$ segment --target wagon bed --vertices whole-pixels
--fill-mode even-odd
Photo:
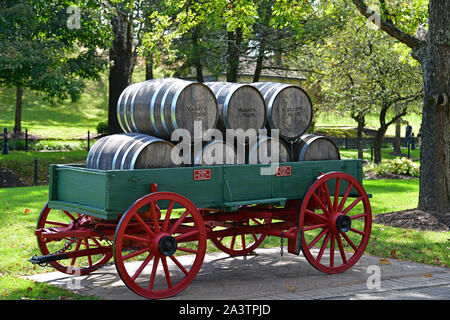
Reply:
[[[107,220],[116,219],[127,210],[134,201],[149,193],[153,184],[157,184],[159,191],[168,191],[177,193],[191,200],[197,208],[214,208],[229,211],[236,210],[240,205],[261,204],[275,204],[284,205],[287,200],[300,199],[320,174],[336,171],[347,173],[362,183],[362,160],[344,160],[312,161],[281,163],[273,166],[257,164],[164,168],[133,170],[102,170],[88,169],[79,165],[50,165],[50,176],[49,207],[76,212]],[[334,186],[329,186],[332,191]],[[351,195],[355,193],[353,189]]]

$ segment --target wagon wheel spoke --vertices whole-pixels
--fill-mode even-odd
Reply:
[[[55,221],[46,221],[45,225],[52,225],[62,227],[66,227],[70,224],[64,223],[63,223]]]
[[[127,239],[132,240],[137,242],[141,242],[150,243],[151,241],[150,239],[137,236],[129,234],[124,234],[123,237]]]
[[[65,210],[62,210],[63,213],[67,216],[73,221],[77,220],[76,219],[72,214]]]
[[[319,204],[320,208],[321,208],[325,215],[329,216],[329,213],[327,209],[322,201],[318,195],[314,193],[312,193],[312,195],[317,203]]]
[[[75,251],[79,251],[81,245],[81,241],[79,238],[76,242],[76,246],[74,251],[77,252]],[[76,256],[72,258],[70,265],[72,267],[74,267],[76,259],[78,258]]]
[[[169,256],[169,257],[182,272],[186,275],[188,275],[188,272],[184,266],[177,260],[179,259],[176,259],[174,255],[173,255]]]
[[[194,249],[183,247],[178,246],[177,249],[178,250],[185,252],[192,253],[196,253],[194,254],[198,253],[198,251]]]
[[[305,209],[306,216],[312,218],[312,219],[316,219],[316,218],[321,220],[322,222],[326,223],[328,222],[328,218],[325,216],[317,213],[308,209]]]
[[[335,193],[333,201],[333,211],[337,211],[338,207],[339,196],[340,188],[340,184],[341,178],[338,177],[336,180],[335,191]]]
[[[162,227],[162,231],[166,232],[167,230],[170,219],[171,214],[173,209],[174,203],[173,199],[172,201],[170,201],[168,208],[167,207],[165,218]]]
[[[331,202],[330,195],[327,183],[325,181],[321,186],[325,193],[325,198],[327,206],[327,210],[329,214],[330,213],[334,211],[333,208],[333,206]]]
[[[187,209],[182,215],[171,228],[168,232],[169,234],[173,234],[175,233],[177,229],[180,225],[185,219],[189,213],[189,212]]]
[[[316,258],[320,263],[321,258],[322,258],[324,251],[328,243],[330,236],[330,232],[327,232],[324,240],[320,248],[320,250]]]
[[[83,242],[83,243],[87,250],[88,249],[90,248],[89,242],[88,244],[89,239],[85,239]],[[89,267],[92,267],[93,263],[92,264],[92,259],[90,255],[88,255],[87,258]]]
[[[347,188],[340,203],[338,207],[338,211],[342,211],[343,207],[344,206],[346,201],[353,186],[351,183],[347,186]]]
[[[308,249],[311,249],[323,236],[327,233],[328,229],[323,229],[310,243],[308,246]]]
[[[330,260],[329,266],[332,267],[334,266],[334,262],[335,244],[335,239],[336,235],[333,233],[331,233],[330,246]]]
[[[343,214],[347,214],[352,208],[362,200],[362,197],[359,197],[351,203],[343,212]]]
[[[159,262],[160,257],[155,257],[153,264],[151,273],[148,286],[148,289],[151,290],[153,289],[154,283]]]
[[[122,257],[124,259],[122,260],[127,260],[133,258],[142,254],[149,251],[149,248],[142,248],[144,249],[137,250],[126,255]]]
[[[157,234],[160,230],[158,218],[158,216],[156,212],[156,206],[155,202],[151,202],[150,205],[150,210],[153,221],[154,229]]]
[[[135,214],[134,213],[133,218],[137,220],[139,224],[149,235],[154,236],[155,234],[150,228],[146,222],[138,215],[140,214]]]
[[[197,230],[192,230],[194,231],[190,231],[177,236],[175,238],[179,244],[180,243],[186,241],[186,239],[189,239],[187,240],[192,241],[192,237],[195,236],[199,235],[199,231]]]
[[[340,254],[341,256],[341,258],[344,264],[348,262],[347,261],[345,253],[341,239],[339,234],[337,234],[336,237]]]
[[[134,281],[142,272],[149,263],[154,256],[151,254],[150,253],[147,257],[139,267],[136,271],[131,278]]]
[[[358,248],[357,247],[352,241],[345,233],[341,233],[341,234],[348,244],[352,247],[354,251],[358,251]]]
[[[242,248],[245,248],[246,246],[245,235],[243,234],[241,234],[241,242]]]
[[[162,259],[162,262],[165,276],[168,287],[169,288],[173,287],[172,286],[172,281],[170,275],[169,269],[168,268],[167,261],[165,256],[164,256],[160,259]]]

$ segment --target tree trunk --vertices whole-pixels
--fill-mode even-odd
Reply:
[[[15,123],[13,131],[15,136],[19,136],[22,131],[21,123],[22,121],[23,100],[23,89],[21,85],[17,85],[16,90],[16,98],[15,119]]]
[[[428,5],[429,25],[425,39],[405,33],[391,24],[385,22],[379,18],[380,28],[390,35],[413,49],[412,56],[421,62],[423,74],[424,96],[424,104],[422,112],[421,170],[418,208],[425,211],[435,212],[435,216],[450,226],[450,127],[450,109],[448,100],[450,99],[450,55],[448,26],[450,25],[450,1],[444,0],[430,0]],[[352,0],[362,15],[370,19],[372,14],[362,0]]]
[[[258,82],[260,78],[262,70],[264,57],[265,49],[265,41],[263,37],[260,42],[260,44],[258,52],[258,57],[257,57],[255,69],[253,78],[253,82]]]
[[[450,55],[448,26],[450,25],[450,1],[431,0],[429,4],[429,29],[427,37],[427,44],[421,60],[424,84],[424,104],[422,116],[421,174],[420,178],[419,209],[439,212],[435,215],[450,226],[450,144],[450,132],[449,128],[450,114],[450,108],[448,100],[450,95]]]
[[[203,67],[201,59],[202,54],[201,50],[203,49],[199,48],[198,37],[198,32],[196,28],[192,31],[192,39],[194,50],[194,62],[196,73],[196,80],[201,83],[205,82],[204,81],[203,72]]]
[[[388,127],[386,126],[381,126],[377,131],[375,136],[374,145],[374,162],[376,163],[380,163],[382,159],[381,149],[383,140]]]
[[[361,121],[360,119],[358,122],[357,133],[357,139],[358,157],[359,159],[363,159],[363,147],[362,143],[363,133],[364,123],[365,125],[364,116]]]
[[[153,74],[153,56],[151,55],[147,55],[145,59],[145,78],[146,80],[150,80],[153,79],[154,75]]]
[[[240,28],[236,28],[235,32],[228,32],[228,37],[227,60],[228,63],[227,68],[227,82],[237,82],[238,78],[239,61],[240,55],[240,47],[242,39],[242,32]]]
[[[111,23],[114,36],[110,50],[110,57],[111,63],[109,77],[109,96],[108,131],[110,134],[122,132],[117,119],[117,105],[118,99],[123,90],[130,84],[135,60],[133,56],[133,38],[131,22],[130,22],[126,13],[119,11],[117,16],[112,19]]]
[[[362,143],[363,135],[363,131],[365,124],[365,113],[360,111],[351,115],[351,116],[357,123],[357,141],[358,157],[359,159],[363,159],[363,147]]]
[[[402,155],[401,148],[401,118],[398,118],[396,122],[395,135],[394,145],[394,149],[393,153],[396,155],[400,156]]]

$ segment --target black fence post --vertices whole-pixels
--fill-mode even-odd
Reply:
[[[345,149],[348,149],[348,137],[346,133],[345,138]]]
[[[90,132],[88,129],[87,136],[87,151],[91,150],[90,149]]]
[[[4,128],[4,139],[2,151],[2,154],[7,155],[5,154],[9,154],[8,139],[8,133],[7,128]]]
[[[411,144],[409,140],[407,144],[408,150],[407,158],[410,159],[410,154]]]
[[[37,186],[38,184],[38,160],[36,157],[34,160],[34,186]]]
[[[370,145],[371,155],[371,162],[373,162],[373,144]]]
[[[25,151],[28,152],[28,131],[26,128],[25,133]]]

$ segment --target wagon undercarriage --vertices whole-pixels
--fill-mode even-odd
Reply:
[[[123,214],[114,219],[104,219],[59,208],[51,208],[51,199],[42,211],[35,232],[42,255],[29,260],[42,265],[49,265],[62,272],[70,274],[85,275],[104,266],[113,258],[118,272],[123,281],[133,292],[148,298],[165,298],[177,294],[189,285],[200,270],[207,248],[207,239],[223,252],[233,255],[249,254],[263,243],[267,236],[280,237],[281,253],[286,239],[288,253],[299,254],[301,250],[310,264],[320,271],[328,273],[340,273],[352,267],[362,255],[368,242],[371,228],[371,212],[368,197],[358,180],[346,173],[333,171],[318,176],[298,199],[284,199],[276,203],[268,203],[239,205],[232,210],[225,208],[199,208],[188,198],[175,192],[159,191],[159,184],[152,184],[151,192],[135,201]]]

